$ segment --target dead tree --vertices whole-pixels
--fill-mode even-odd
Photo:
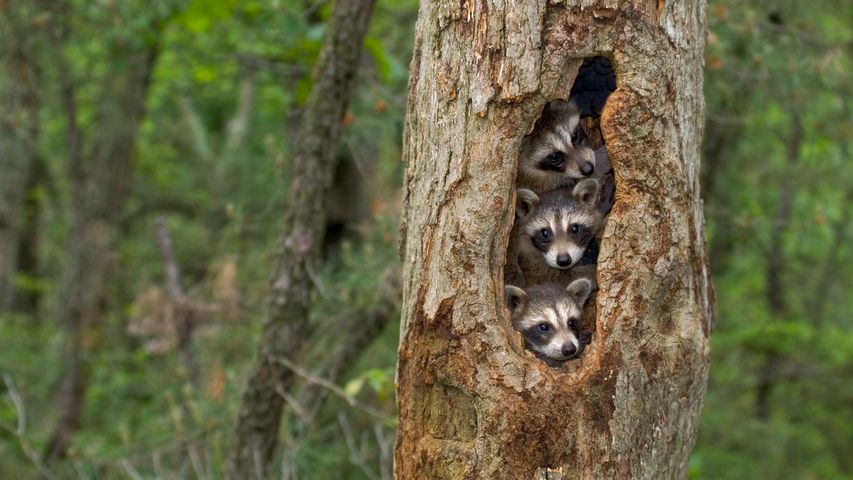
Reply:
[[[281,242],[277,249],[278,256],[270,282],[264,330],[258,348],[257,358],[247,381],[239,409],[233,447],[228,460],[227,475],[235,479],[265,477],[275,453],[284,401],[282,394],[293,384],[294,374],[282,361],[294,361],[306,339],[311,292],[313,288],[312,271],[319,264],[326,215],[325,194],[331,182],[338,139],[342,128],[342,121],[352,88],[374,0],[336,0],[333,4],[324,42],[315,72],[314,85],[304,108],[303,116],[293,149],[292,180],[287,193]]]
[[[445,2],[428,0],[421,3],[410,77],[404,152],[406,165],[404,218],[401,229],[404,293],[398,372],[399,427],[394,469],[398,479],[686,478],[689,453],[693,445],[708,372],[708,341],[713,299],[705,252],[702,205],[699,193],[699,148],[703,122],[702,68],[706,26],[704,1],[688,2],[594,0],[515,2]],[[615,205],[605,228],[599,255],[597,316],[592,342],[580,360],[552,369],[524,349],[503,305],[503,269],[514,212],[514,183],[520,144],[549,100],[567,97],[583,59],[599,55],[611,59],[618,83],[601,116],[601,129],[614,166],[617,188]]]

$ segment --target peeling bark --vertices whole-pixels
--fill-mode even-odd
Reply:
[[[699,148],[703,122],[702,71],[706,2],[584,0],[573,2],[422,2],[411,66],[404,153],[406,163],[404,219],[401,228],[404,292],[398,371],[399,424],[394,473],[401,479],[438,478],[685,478],[708,373],[708,340],[713,298],[705,250],[702,205],[699,193]],[[612,59],[618,84],[602,114],[601,127],[614,168],[618,190],[600,248],[596,329],[582,359],[553,369],[526,352],[503,307],[503,268],[514,212],[513,189],[520,143],[549,99],[566,98],[583,58],[599,55]]]

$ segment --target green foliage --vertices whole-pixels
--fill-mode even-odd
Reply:
[[[39,455],[56,420],[53,405],[60,373],[61,328],[53,322],[64,264],[68,227],[65,111],[59,93],[63,80],[75,84],[78,115],[85,135],[91,134],[106,80],[128,67],[122,52],[156,45],[159,53],[146,103],[147,113],[137,141],[133,194],[123,220],[116,270],[108,290],[108,322],[96,338],[100,345],[86,361],[92,373],[82,423],[68,461],[55,468],[59,477],[221,477],[241,390],[260,332],[271,259],[279,234],[282,202],[289,182],[287,158],[301,103],[311,87],[311,70],[319,52],[329,6],[317,2],[160,0],[153,2],[74,2],[74,13],[63,49],[70,70],[60,70],[46,44],[41,54],[45,91],[39,149],[50,178],[38,187],[44,197],[39,249],[39,272],[18,274],[18,287],[43,293],[40,311],[0,320],[0,372],[13,380],[26,407],[27,425],[23,438]],[[318,275],[314,317],[323,318],[374,306],[382,277],[396,260],[396,215],[393,198],[401,182],[399,156],[406,78],[416,1],[378,7],[361,74],[365,78],[352,101],[342,149],[370,183],[367,218],[348,226],[347,236]],[[391,327],[341,381],[361,383],[356,392],[350,387],[351,400],[383,414],[383,421],[339,398],[333,397],[294,452],[293,464],[303,472],[325,472],[328,478],[365,478],[350,461],[350,447],[341,438],[341,412],[365,462],[378,469],[379,453],[373,441],[364,443],[361,436],[377,425],[385,439],[393,439],[393,370],[397,331]],[[162,260],[154,239],[154,219],[165,215],[188,298],[207,307],[191,347],[200,374],[193,387],[169,333],[160,329],[169,317]],[[0,478],[31,478],[37,470],[16,437],[4,430],[0,437]],[[248,78],[255,87],[242,142],[228,137],[242,105],[240,94]],[[0,423],[15,427],[17,410],[0,386]],[[401,14],[412,21],[400,23]]]
[[[701,422],[699,441],[691,458],[690,478],[853,478],[853,467],[846,452],[853,443],[853,428],[841,419],[853,416],[850,399],[852,373],[850,316],[853,300],[849,294],[851,269],[847,207],[853,187],[849,169],[844,166],[850,150],[850,57],[841,53],[853,38],[843,24],[849,24],[851,11],[832,1],[812,3],[778,2],[772,6],[756,2],[724,1],[709,7],[711,34],[706,54],[707,65],[706,88],[708,119],[706,146],[706,205],[718,314],[712,341],[711,378]],[[778,293],[783,305],[774,308],[769,294]],[[789,192],[790,210],[781,209],[784,192]],[[777,273],[769,268],[774,255],[781,260]],[[798,121],[802,126],[801,139],[794,149]],[[772,275],[779,277],[775,288],[769,279]],[[764,408],[767,418],[757,415]]]
[[[69,62],[64,70],[47,42],[39,43],[43,98],[38,150],[47,170],[36,191],[43,207],[37,241],[39,269],[16,275],[19,289],[42,294],[38,311],[0,315],[0,373],[12,383],[0,382],[0,478],[37,478],[37,467],[24,448],[43,449],[54,423],[63,334],[54,321],[69,232],[66,125],[59,85],[73,81],[83,135],[91,135],[108,80],[128,67],[125,52],[156,46],[159,52],[137,143],[132,198],[122,220],[116,271],[108,289],[107,320],[91,359],[91,388],[70,459],[57,468],[58,478],[221,478],[242,386],[261,330],[267,284],[280,227],[282,201],[289,185],[288,157],[323,36],[329,2],[272,0],[75,1],[69,36],[60,51]],[[853,417],[853,349],[849,213],[853,179],[849,161],[852,136],[850,108],[850,9],[841,1],[763,3],[753,0],[724,0],[710,5],[706,84],[707,116],[704,190],[718,314],[712,338],[712,368],[697,445],[690,460],[690,479],[853,478],[853,425],[843,419]],[[360,81],[346,118],[340,157],[366,182],[366,216],[347,225],[342,243],[327,250],[327,262],[315,272],[312,323],[319,334],[318,351],[333,349],[341,318],[377,306],[384,274],[397,262],[395,234],[402,173],[400,156],[407,70],[417,9],[415,0],[388,0],[377,4],[359,73]],[[395,319],[338,380],[343,396],[333,395],[312,422],[284,425],[280,463],[291,478],[373,479],[389,466],[395,420],[393,388],[398,330]],[[206,308],[191,348],[200,376],[192,386],[170,333],[159,330],[169,318],[162,259],[154,239],[154,219],[165,216],[187,297]],[[783,312],[768,305],[768,260],[774,240],[780,243]],[[247,80],[255,86],[243,141],[228,140]],[[774,361],[765,419],[756,415],[759,389],[767,362]],[[793,163],[786,157],[795,117],[802,121],[802,142]],[[783,186],[790,191],[790,212],[780,231],[776,220]],[[25,430],[16,436],[21,412],[26,414]],[[16,406],[9,385],[13,386],[22,403]]]

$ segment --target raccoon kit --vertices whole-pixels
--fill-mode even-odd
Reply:
[[[594,301],[584,307],[595,288],[598,247],[607,217],[614,203],[616,186],[610,160],[600,134],[598,119],[608,94],[615,89],[615,80],[609,61],[601,57],[584,61],[569,100],[554,100],[545,106],[532,131],[522,140],[516,183],[516,216],[511,235],[505,271],[506,304],[511,314],[513,328],[522,335],[526,347],[550,365],[556,366],[581,354],[583,345],[589,341],[594,325],[582,325],[581,319],[594,321]],[[601,71],[609,72],[609,76],[598,77]]]
[[[572,188],[561,188],[544,193],[540,196],[527,189],[518,189],[516,193],[517,199],[516,225],[514,242],[517,246],[515,259],[527,285],[555,281],[567,282],[576,265],[594,263],[595,259],[586,254],[603,222],[603,217],[598,209],[599,185],[595,179],[583,179]]]
[[[509,285],[505,286],[505,301],[511,313],[513,327],[522,334],[526,347],[548,363],[557,363],[576,357],[590,338],[577,329],[583,310],[584,305],[592,290],[592,283],[584,277],[573,281],[567,286],[557,283],[548,283],[536,285],[526,290],[516,286]]]
[[[574,101],[555,100],[547,105],[531,133],[523,141],[520,154],[517,187],[526,188],[538,193],[573,185],[578,179],[601,175],[609,169],[609,160],[604,150],[598,154],[592,149],[584,132],[580,125],[580,111]]]

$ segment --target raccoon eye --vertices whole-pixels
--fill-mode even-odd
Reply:
[[[552,232],[549,228],[543,228],[539,233],[541,239],[545,240],[549,240],[551,236]]]
[[[565,162],[565,158],[563,152],[559,151],[554,151],[548,155],[543,162],[545,167],[556,168],[561,168]]]
[[[540,323],[542,324],[537,325],[537,329],[541,332],[547,332],[550,328],[550,326],[549,325],[545,323]]]
[[[579,142],[582,138],[582,133],[580,129],[578,127],[571,135],[571,140],[573,145],[574,145]]]
[[[572,318],[568,320],[568,327],[571,329],[576,329],[576,319]]]
[[[579,232],[580,228],[578,224],[572,224],[570,227],[570,231],[575,234]]]

